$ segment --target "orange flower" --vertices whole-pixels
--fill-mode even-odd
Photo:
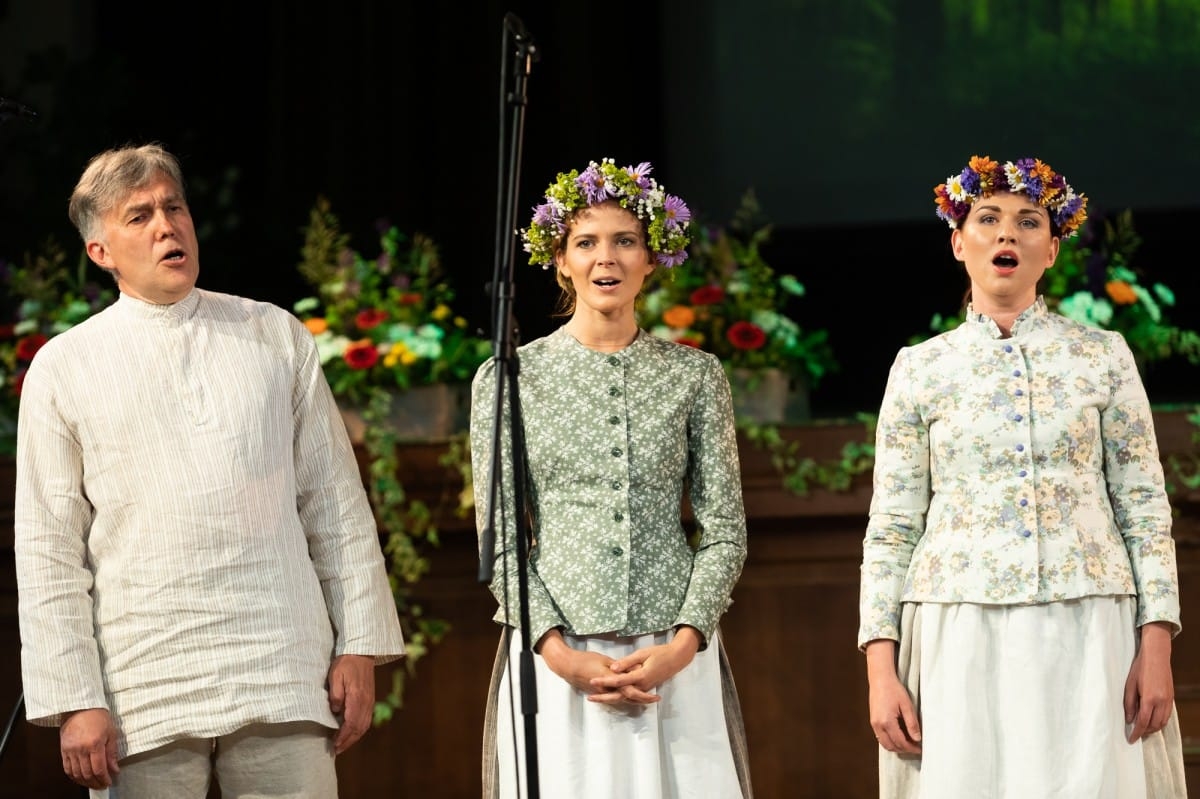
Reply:
[[[695,321],[695,313],[691,308],[681,305],[676,305],[663,312],[662,317],[664,323],[670,327],[678,329],[684,329],[690,327]]]
[[[328,322],[323,318],[312,318],[304,320],[305,327],[315,336],[325,332],[328,330]]]
[[[968,164],[969,168],[982,175],[990,174],[1000,166],[999,163],[991,159],[987,156],[980,156],[976,155],[971,157]]]
[[[1107,293],[1114,303],[1121,305],[1130,305],[1136,303],[1138,298],[1132,287],[1127,282],[1119,280],[1113,280],[1106,283],[1105,287]]]

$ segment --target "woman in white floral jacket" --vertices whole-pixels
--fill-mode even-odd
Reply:
[[[531,533],[526,602],[536,692],[537,784],[543,796],[600,799],[751,799],[741,715],[718,627],[746,558],[746,527],[730,388],[721,364],[713,354],[655,337],[638,328],[636,299],[655,270],[677,267],[686,257],[688,208],[651,179],[649,163],[620,168],[608,159],[558,176],[523,235],[531,263],[553,269],[564,296],[565,323],[553,333],[519,347],[519,392]],[[494,617],[503,631],[487,709],[483,765],[484,797],[516,797],[530,786],[522,735],[513,736],[519,694],[529,686],[514,670],[522,662],[517,548],[519,512],[513,497],[511,390],[504,392],[498,498],[491,498],[497,380],[505,365],[493,358],[479,368],[473,385],[471,446],[479,530],[497,526],[492,590],[500,605]],[[691,541],[680,516],[684,495],[690,502],[697,530]]]
[[[1056,259],[1061,238],[1073,235],[1086,217],[1086,199],[1039,159],[1001,163],[976,155],[962,172],[935,188],[937,214],[952,227],[950,242],[970,281],[965,322],[956,329],[900,351],[892,366],[878,420],[874,487],[861,571],[859,647],[866,653],[871,727],[879,741],[881,798],[892,799],[1162,799],[1186,796],[1171,667],[1172,638],[1180,631],[1178,584],[1169,508],[1149,402],[1129,348],[1120,334],[1083,325],[1048,311],[1037,284]]]

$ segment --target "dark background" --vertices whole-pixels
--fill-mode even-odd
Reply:
[[[484,335],[492,335],[486,286],[496,269],[503,98],[502,68],[511,76],[521,68],[505,44],[503,18],[510,11],[524,23],[539,50],[527,81],[516,218],[521,225],[555,173],[610,156],[621,164],[652,160],[656,177],[707,221],[725,222],[745,189],[754,188],[776,230],[765,254],[777,271],[794,273],[809,290],[790,310],[805,329],[826,328],[842,367],[811,395],[814,415],[831,418],[877,407],[894,353],[937,312],[952,313],[966,284],[949,253],[947,227],[933,215],[932,188],[978,153],[1000,159],[1042,156],[1091,199],[1093,215],[1129,207],[1144,241],[1134,265],[1176,290],[1175,322],[1200,328],[1193,231],[1200,220],[1200,115],[1189,95],[1200,82],[1200,8],[1182,0],[1150,4],[1096,0],[986,0],[957,4],[854,0],[836,3],[775,0],[571,3],[239,2],[221,0],[184,6],[102,3],[97,0],[0,0],[0,94],[35,109],[38,118],[0,123],[0,257],[15,260],[50,237],[78,246],[65,212],[66,198],[90,155],[123,142],[159,140],[181,157],[203,249],[201,285],[288,306],[310,292],[296,270],[302,228],[318,194],[326,196],[360,252],[376,253],[375,223],[381,219],[433,237],[458,290],[461,309]],[[516,248],[515,309],[523,341],[552,329],[552,277],[528,264]],[[1196,367],[1169,361],[1150,368],[1146,384],[1156,403],[1196,400]]]

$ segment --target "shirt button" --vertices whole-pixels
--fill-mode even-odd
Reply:
[[[620,395],[620,389],[616,386],[612,386],[609,390],[609,394],[614,397]]]
[[[614,415],[609,417],[609,423],[613,425],[619,424],[620,420],[619,416]]]
[[[620,489],[622,485],[620,481],[613,481],[611,485],[614,490],[618,490]]]
[[[620,361],[618,357],[614,355],[615,356],[610,356],[607,360],[610,365],[616,366],[620,364]]]
[[[612,547],[611,553],[615,556],[620,556],[624,553],[621,547]]]
[[[1015,395],[1018,396],[1023,396],[1023,390],[1019,388],[1015,390]]]
[[[614,447],[611,451],[612,456],[616,457],[620,457],[622,454],[622,449]]]
[[[1022,507],[1026,507],[1028,504],[1028,500],[1026,499],[1021,499],[1018,504]]]
[[[1023,444],[1020,444],[1016,445],[1015,450],[1019,452],[1023,452],[1024,448]]]
[[[1023,530],[1021,534],[1023,538],[1024,537],[1027,538],[1031,536],[1032,534],[1030,530]]]
[[[1003,350],[1007,353],[1012,353],[1013,349],[1011,345],[1005,345]]]
[[[1021,477],[1026,477],[1027,475],[1027,471],[1022,469],[1018,472],[1018,476]]]
[[[1020,413],[1014,415],[1013,419],[1018,422],[1022,421],[1023,417]]]
[[[1020,377],[1021,375],[1021,371],[1019,370],[1014,370],[1012,374],[1013,374],[1014,377]]]
[[[613,516],[614,521],[619,522],[623,521],[623,513],[619,511],[616,511]]]

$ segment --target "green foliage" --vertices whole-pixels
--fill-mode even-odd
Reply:
[[[48,239],[38,254],[26,253],[20,266],[0,260],[0,286],[4,287],[0,309],[0,454],[12,455],[15,451],[16,425],[21,387],[25,373],[35,354],[50,338],[72,327],[113,302],[116,296],[115,285],[87,257],[82,248],[73,269],[68,268],[66,252],[55,240]]]
[[[443,620],[426,616],[424,609],[413,595],[413,588],[429,570],[430,562],[425,553],[427,547],[439,545],[438,531],[428,504],[408,496],[398,476],[400,466],[397,434],[388,423],[391,407],[391,392],[383,387],[375,386],[370,389],[370,400],[361,410],[366,424],[363,443],[369,460],[368,466],[367,489],[383,538],[383,550],[388,566],[389,582],[404,633],[407,654],[402,668],[393,669],[391,689],[387,697],[375,704],[374,723],[381,724],[391,719],[395,711],[401,708],[407,680],[415,677],[416,664],[449,632],[450,625]]]
[[[417,664],[451,629],[445,620],[428,616],[413,590],[431,567],[427,552],[440,544],[433,513],[425,502],[409,496],[399,478],[399,435],[390,421],[393,393],[425,385],[469,382],[479,365],[491,355],[491,341],[470,334],[466,320],[453,311],[455,292],[443,274],[436,245],[425,235],[407,236],[391,225],[380,229],[380,253],[370,259],[353,250],[326,198],[318,198],[305,229],[298,271],[317,293],[295,303],[295,310],[315,337],[326,377],[338,401],[359,408],[364,423],[363,444],[367,457],[367,489],[381,531],[390,584],[405,637],[407,655],[403,666],[393,670],[390,693],[375,705],[374,724],[386,723],[402,706],[407,683],[415,677]],[[469,457],[462,432],[453,438],[441,464],[467,478],[467,490],[458,497],[459,513],[469,506]]]
[[[1164,463],[1168,494],[1174,497],[1187,492],[1200,490],[1200,405],[1196,405],[1186,417],[1193,426],[1190,439],[1191,449],[1185,453],[1168,455]]]
[[[807,495],[814,487],[839,492],[849,491],[856,476],[871,472],[874,465],[874,441],[876,414],[861,412],[854,417],[865,426],[862,439],[849,441],[844,444],[838,458],[828,461],[819,461],[799,453],[799,442],[784,439],[778,426],[748,423],[738,426],[748,441],[770,455],[772,464],[781,475],[784,487],[798,495]]]

